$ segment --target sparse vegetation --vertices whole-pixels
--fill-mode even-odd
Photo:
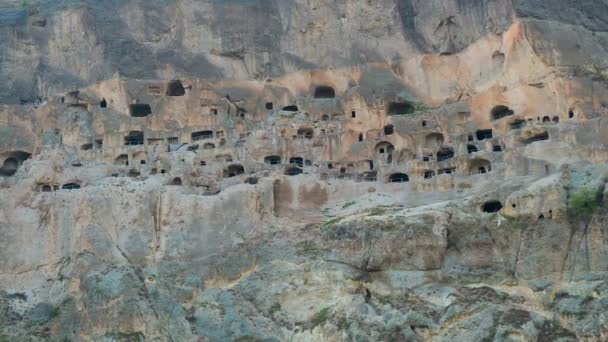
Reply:
[[[355,201],[351,201],[346,203],[345,203],[342,208],[343,209],[345,209],[355,204]]]
[[[339,223],[343,218],[344,217],[334,217],[324,223],[324,226],[330,226]]]
[[[327,321],[331,316],[331,307],[325,307],[318,312],[312,317],[311,322],[311,328],[321,325]]]
[[[386,213],[386,209],[383,207],[377,207],[370,209],[368,212],[368,216],[378,216],[383,215]]]
[[[598,188],[594,189],[586,188],[581,188],[576,193],[572,194],[568,202],[568,216],[574,221],[588,221],[594,213],[601,207],[602,199],[602,191]]]
[[[270,316],[273,316],[274,314],[275,313],[281,311],[281,306],[279,302],[275,303],[270,307],[269,312]]]
[[[349,329],[352,322],[344,316],[343,316],[338,320],[337,324],[338,330],[343,331],[344,331]]]

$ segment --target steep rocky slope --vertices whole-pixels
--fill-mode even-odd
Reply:
[[[608,139],[608,1],[377,0],[373,1],[267,0],[32,0],[0,2],[0,217],[0,341],[608,341]]]

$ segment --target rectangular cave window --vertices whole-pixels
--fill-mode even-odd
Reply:
[[[356,117],[356,111],[351,111],[351,117],[354,118]]]
[[[216,108],[211,108],[210,110],[210,114],[213,115],[217,115],[218,113],[218,109]]]
[[[133,117],[145,117],[153,113],[152,112],[150,105],[146,104],[131,104],[129,107],[130,115]]]
[[[269,110],[273,110],[274,107],[273,102],[267,102],[265,106],[266,109]]]
[[[138,145],[144,145],[144,133],[140,131],[132,131],[124,138],[125,140],[125,145],[129,146]]]
[[[148,94],[151,95],[156,96],[160,96],[161,94],[161,90],[160,86],[149,86],[148,89]]]
[[[206,166],[206,164],[207,166],[206,161],[200,161],[200,166]]]
[[[489,130],[478,130],[476,133],[477,140],[481,141],[483,140],[490,139],[493,137],[493,133],[491,129],[487,129]]]
[[[168,144],[173,145],[178,144],[179,142],[179,141],[178,137],[171,137],[167,138],[167,140]]]
[[[224,138],[224,132],[222,131],[217,131],[216,134],[216,138],[220,139]]]
[[[197,132],[193,132],[191,135],[192,141],[198,141],[208,139],[212,139],[213,137],[213,131],[199,131]]]

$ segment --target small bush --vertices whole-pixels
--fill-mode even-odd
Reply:
[[[324,323],[330,318],[331,314],[330,309],[331,311],[331,307],[326,307],[322,309],[312,317],[311,322],[311,324],[312,328],[313,328]]]
[[[599,189],[582,188],[570,197],[568,204],[568,214],[571,219],[576,220],[586,220],[590,219],[597,209],[601,208],[602,198],[602,191]]]

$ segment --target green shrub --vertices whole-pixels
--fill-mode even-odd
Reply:
[[[602,198],[602,191],[599,189],[582,188],[571,196],[568,202],[568,214],[571,219],[580,221],[590,219],[597,209],[601,208]]]
[[[330,309],[331,311],[331,307],[325,307],[318,312],[313,316],[311,320],[311,324],[312,328],[313,328],[324,323],[330,318],[331,314]]]

